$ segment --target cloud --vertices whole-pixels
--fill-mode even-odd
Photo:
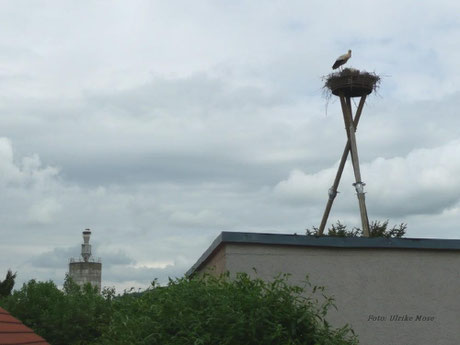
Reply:
[[[398,216],[413,214],[434,214],[439,213],[455,205],[460,200],[460,141],[456,140],[439,147],[428,149],[416,149],[404,158],[398,157],[390,159],[376,159],[363,170],[369,178],[369,192],[376,196],[375,208],[381,212]]]
[[[178,278],[183,276],[185,271],[189,268],[189,262],[180,262],[180,259],[170,264],[164,265],[159,265],[162,267],[151,267],[143,265],[138,265],[114,266],[107,269],[103,266],[103,277],[105,284],[109,285],[112,283],[135,282],[137,286],[148,286],[153,280],[157,279],[159,283],[163,284],[167,283],[169,278]]]
[[[417,214],[437,214],[454,206],[460,199],[460,140],[455,140],[442,146],[429,149],[418,149],[414,150],[404,157],[378,158],[368,163],[363,163],[361,168],[363,179],[368,182],[365,189],[367,193],[367,201],[374,214],[385,217],[399,217]],[[287,179],[279,182],[273,189],[275,195],[285,201],[304,204],[318,204],[324,199],[324,195],[332,184],[335,177],[337,167],[332,167],[313,174],[307,174],[298,170],[292,171]],[[353,180],[351,164],[346,164],[339,190],[343,190],[350,185]]]
[[[103,286],[117,286],[119,291],[127,286],[147,287],[153,280],[157,279],[159,283],[163,284],[167,283],[169,277],[174,278],[182,276],[184,272],[189,266],[189,262],[182,257],[177,257],[174,261],[162,262],[138,262],[131,257],[125,252],[119,249],[115,252],[109,249],[96,245],[92,247],[92,252],[102,256],[102,280]],[[28,263],[34,269],[43,271],[52,270],[58,273],[52,276],[58,284],[62,284],[64,278],[64,274],[68,272],[68,262],[71,257],[77,257],[80,250],[79,246],[56,248],[50,251],[42,253],[31,258]]]
[[[323,188],[332,182],[335,174],[332,168],[314,174],[306,174],[299,170],[295,170],[291,171],[287,179],[280,181],[274,188],[274,192],[276,196],[289,202],[300,203],[304,204],[307,203],[311,204],[316,203],[320,200],[320,196],[327,189]]]
[[[224,221],[219,213],[213,210],[203,209],[195,213],[182,211],[180,212],[173,212],[170,216],[170,220],[174,223],[182,225],[193,226],[210,226],[215,227],[221,225]]]
[[[71,257],[75,256],[75,253],[78,253],[80,249],[78,245],[73,247],[57,247],[50,251],[44,252],[38,255],[32,257],[29,261],[31,266],[36,268],[55,269],[63,269],[66,265]]]
[[[57,175],[59,170],[56,168],[48,166],[43,168],[40,159],[36,154],[23,158],[20,164],[16,164],[14,157],[11,141],[7,138],[0,138],[0,184],[5,187],[12,186],[29,186],[32,188],[41,188],[48,183],[52,182]]]
[[[45,224],[49,224],[53,223],[56,215],[62,208],[61,204],[53,198],[46,198],[31,206],[29,210],[29,218],[32,223]]]
[[[409,236],[458,237],[458,146],[460,75],[455,73],[460,55],[458,17],[459,3],[447,0],[439,2],[420,1],[415,9],[409,1],[373,3],[358,1],[343,7],[338,2],[292,1],[289,6],[279,3],[197,1],[189,4],[141,1],[117,4],[42,2],[26,5],[2,2],[0,18],[5,29],[0,34],[0,127],[8,138],[0,139],[0,234],[0,271],[12,267],[24,281],[33,278],[63,280],[69,256],[78,256],[82,230],[91,227],[94,256],[103,258],[103,277],[118,287],[147,283],[156,276],[165,277],[186,271],[222,230],[301,233],[306,226],[318,225],[345,141],[339,103],[333,100],[325,112],[326,101],[321,98],[322,75],[329,73],[333,59],[350,48],[354,50],[349,65],[381,74],[383,78],[378,97],[368,97],[357,133],[357,137],[370,217],[390,218],[393,222],[409,222]],[[347,165],[331,217],[352,224],[359,221],[351,167]]]

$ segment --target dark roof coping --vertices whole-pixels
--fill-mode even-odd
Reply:
[[[280,245],[327,248],[366,249],[396,249],[427,250],[460,251],[460,239],[440,239],[418,238],[390,238],[376,237],[372,238],[356,237],[331,237],[325,236],[319,237],[302,235],[263,233],[231,232],[221,232],[211,245],[201,256],[198,260],[186,273],[187,277],[191,275],[201,267],[223,243]]]

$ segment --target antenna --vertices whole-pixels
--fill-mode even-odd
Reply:
[[[89,243],[91,233],[90,229],[85,229],[82,234],[83,234],[83,238],[84,242],[81,246],[81,255],[84,261],[87,262],[88,262],[91,256],[91,246]]]

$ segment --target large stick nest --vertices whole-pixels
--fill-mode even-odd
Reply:
[[[365,95],[368,95],[379,88],[381,78],[377,74],[350,68],[346,68],[341,71],[332,73],[323,77],[325,83],[323,87],[325,92],[326,98],[330,98],[331,94],[338,96],[342,95],[348,97],[361,97]]]

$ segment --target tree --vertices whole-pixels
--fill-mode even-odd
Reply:
[[[372,221],[369,227],[370,237],[400,238],[404,237],[407,228],[407,224],[403,223],[398,225],[394,225],[392,228],[388,228],[389,219],[383,222],[379,221]],[[338,237],[358,237],[363,236],[363,232],[361,228],[354,227],[350,230],[348,230],[346,225],[342,224],[339,220],[336,224],[332,224],[328,231],[327,236]],[[313,227],[312,230],[306,228],[306,235],[313,236],[319,236],[319,230],[317,227]]]
[[[11,295],[12,290],[14,286],[17,273],[13,274],[10,268],[7,272],[5,279],[2,281],[0,281],[0,297],[3,297]]]
[[[31,280],[23,285],[20,290],[14,291],[12,295],[0,299],[0,305],[53,345],[71,345],[90,344],[102,335],[109,322],[111,313],[111,297],[98,295],[97,289],[88,284],[83,287],[78,286],[67,276],[62,291],[52,281],[42,282]]]

